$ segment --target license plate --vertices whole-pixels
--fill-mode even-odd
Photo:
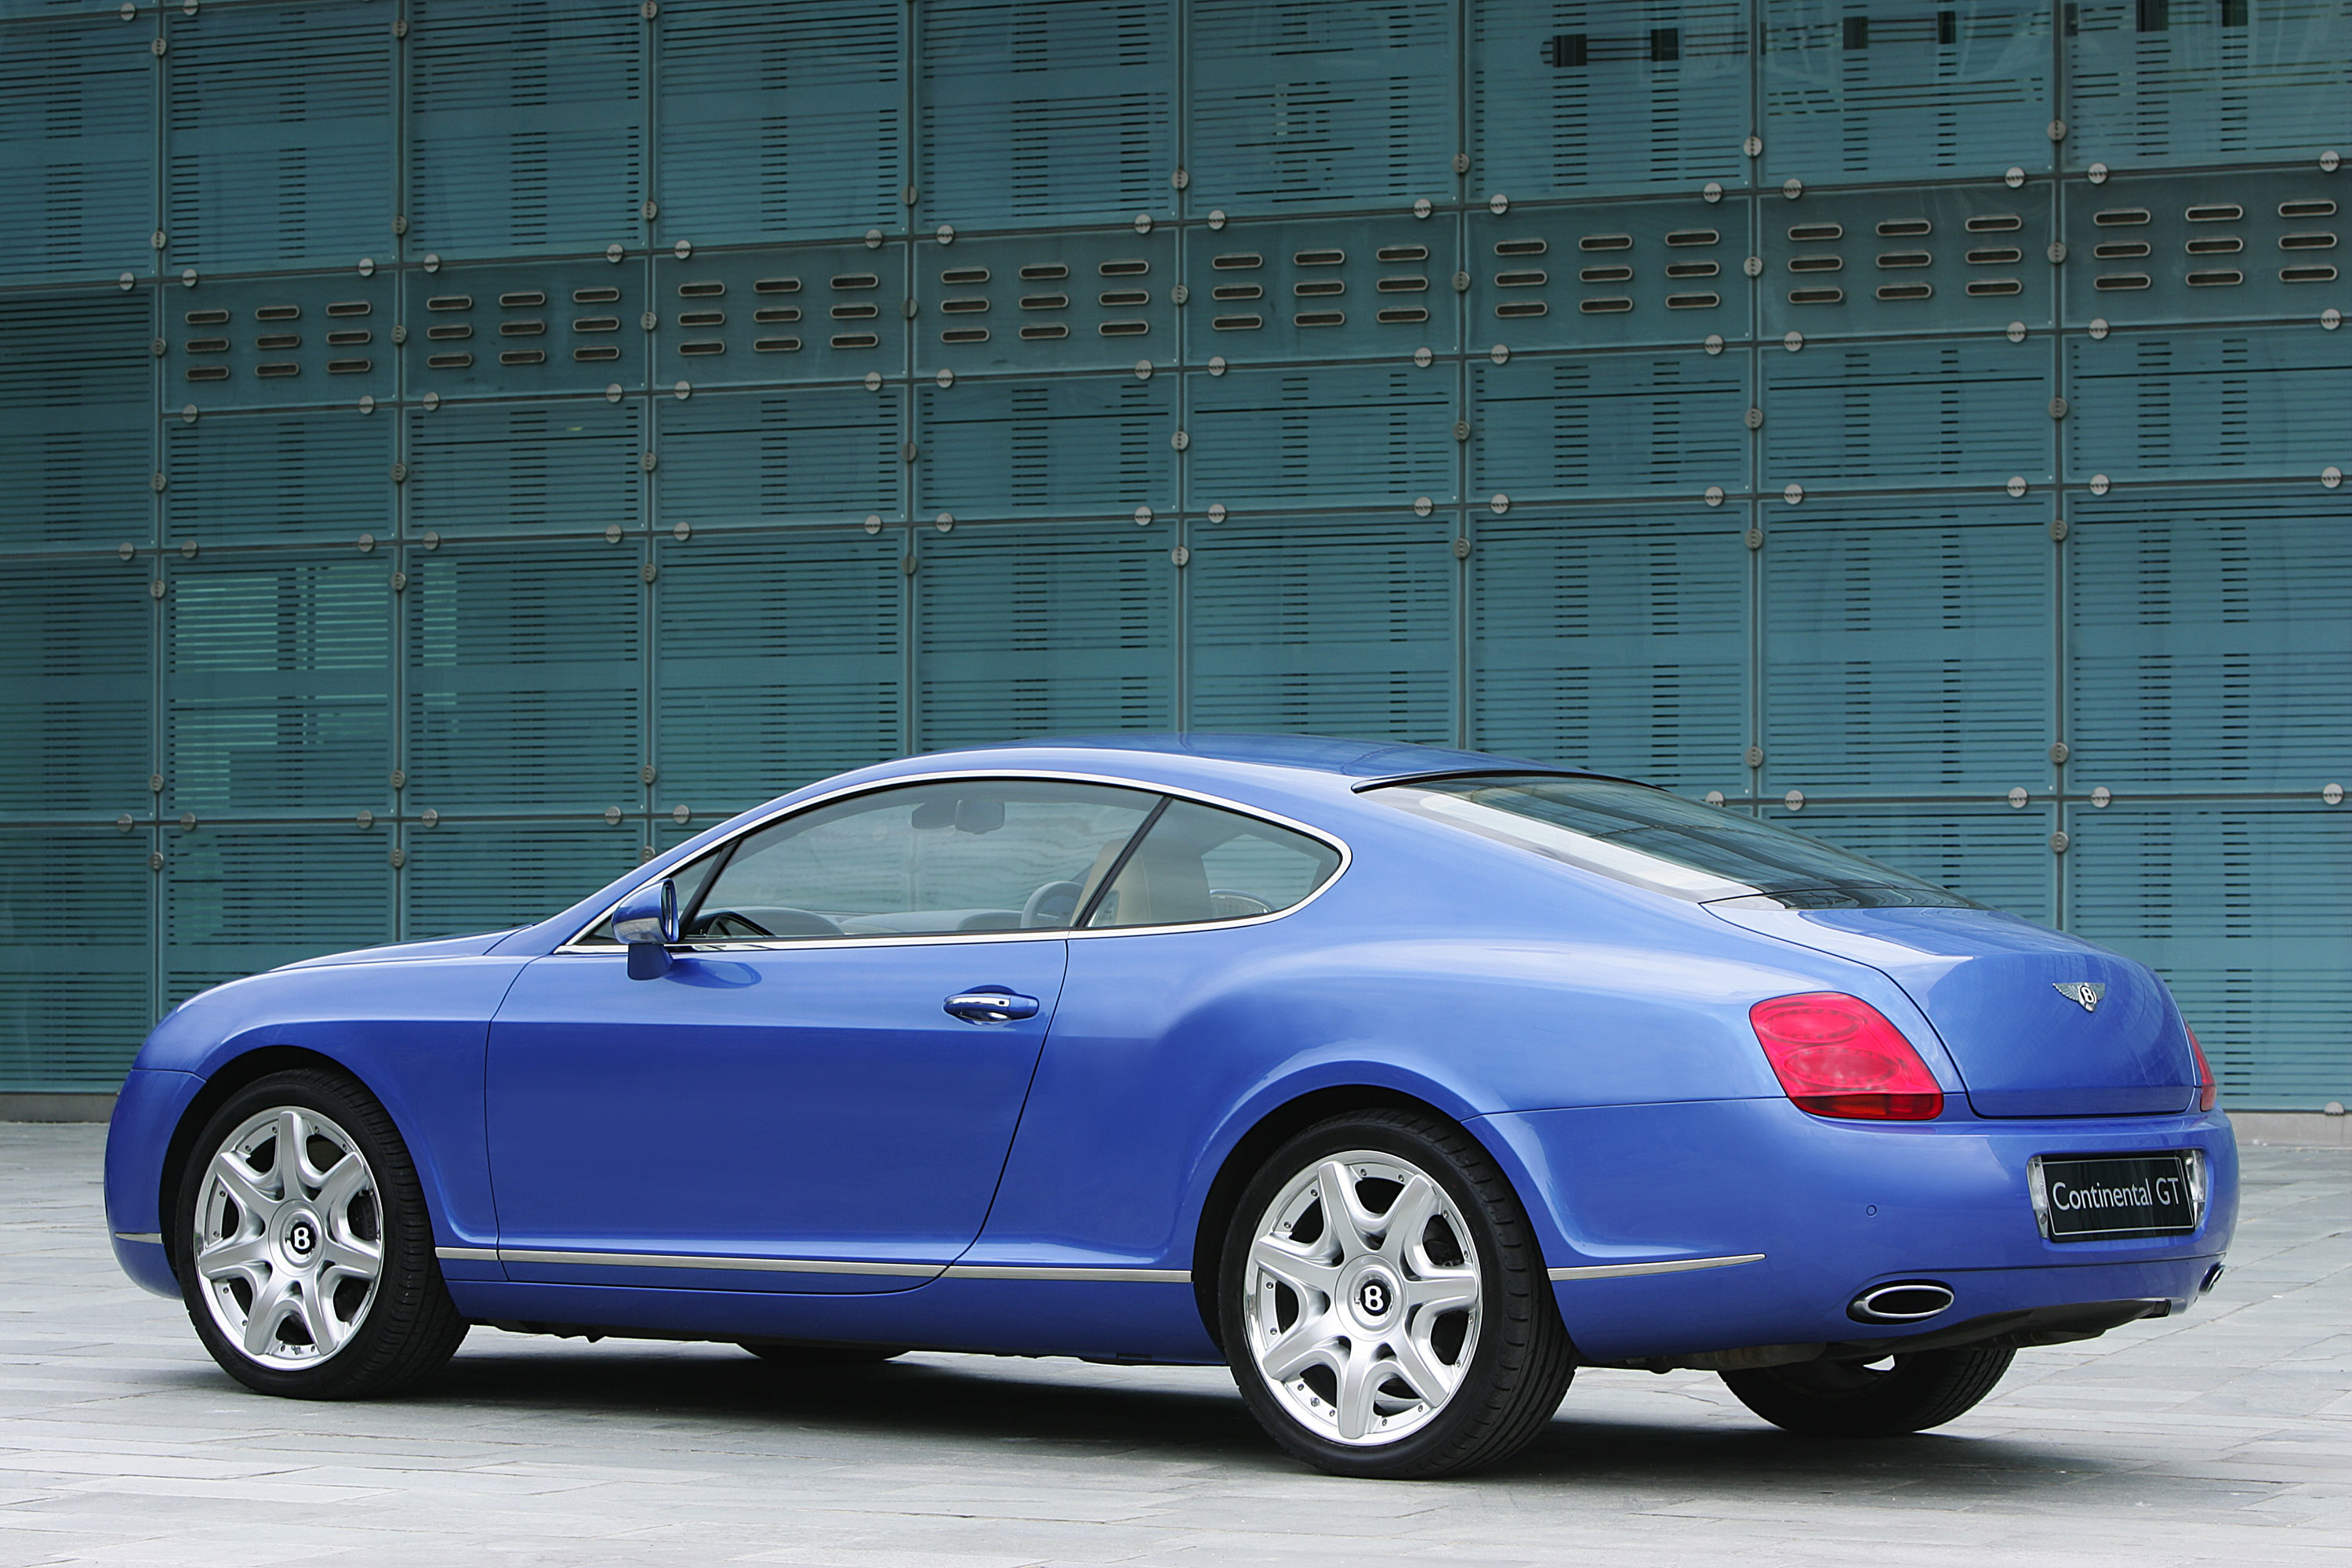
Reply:
[[[2147,1156],[2037,1157],[2032,1165],[2033,1202],[2044,1234],[2053,1243],[2192,1233],[2201,1218],[2202,1184],[2191,1168],[2192,1154],[2168,1153]]]

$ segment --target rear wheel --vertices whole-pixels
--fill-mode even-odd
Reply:
[[[301,1069],[269,1075],[237,1091],[215,1112],[196,1142],[180,1187],[175,1263],[190,1318],[207,1350],[229,1374],[259,1392],[300,1398],[352,1398],[386,1394],[439,1370],[467,1333],[440,1275],[421,1188],[406,1150],[383,1107],[355,1082],[326,1069]]]
[[[1763,1369],[1723,1372],[1720,1375],[1735,1395],[1755,1414],[1791,1433],[1825,1436],[1885,1436],[1924,1430],[1953,1420],[1986,1397],[2012,1362],[2013,1348],[1962,1347],[1893,1355],[1879,1362],[1823,1361]]]
[[[1466,1131],[1432,1114],[1398,1110],[1342,1115],[1312,1127],[1276,1152],[1244,1194],[1230,1228],[1219,1279],[1222,1335],[1238,1386],[1257,1419],[1286,1450],[1333,1474],[1396,1479],[1433,1478],[1496,1464],[1523,1447],[1553,1415],[1572,1373],[1572,1355],[1529,1225],[1499,1169]]]

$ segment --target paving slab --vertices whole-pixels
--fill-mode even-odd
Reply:
[[[0,1124],[0,1568],[48,1564],[560,1564],[566,1568],[753,1563],[861,1568],[1039,1568],[1051,1564],[1475,1564],[1815,1565],[2139,1568],[2226,1562],[2352,1568],[2352,1150],[2248,1147],[2241,1238],[2221,1284],[2187,1317],[2125,1327],[2095,1342],[2024,1352],[1990,1400],[1937,1433],[1867,1444],[1799,1440],[1759,1422],[1710,1374],[1583,1372],[1546,1434],[1509,1468],[1467,1480],[1423,1484],[1345,1481],[1300,1469],[1259,1434],[1223,1372],[929,1353],[838,1375],[800,1376],[724,1346],[550,1341],[478,1329],[439,1380],[410,1397],[352,1405],[278,1402],[243,1392],[205,1357],[177,1305],[138,1291],[113,1267],[98,1200],[102,1128]]]

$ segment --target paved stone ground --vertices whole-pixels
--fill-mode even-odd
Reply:
[[[197,1568],[292,1563],[830,1564],[844,1568],[1012,1568],[1029,1563],[2053,1563],[2127,1567],[2214,1562],[2352,1565],[2352,1153],[2251,1149],[2243,1228],[2222,1285],[2188,1318],[2128,1327],[2088,1344],[2028,1352],[1989,1402],[1935,1435],[1874,1443],[1803,1442],[1766,1427],[1706,1374],[1583,1373],[1549,1432],[1509,1468],[1461,1483],[1351,1483],[1300,1470],[1261,1438],[1223,1373],[931,1354],[826,1380],[798,1378],[728,1347],[551,1342],[478,1330],[441,1381],[417,1397],[370,1405],[301,1405],[245,1394],[205,1359],[176,1304],[141,1293],[116,1272],[103,1239],[97,1184],[101,1129],[0,1125],[0,1563],[147,1563]]]

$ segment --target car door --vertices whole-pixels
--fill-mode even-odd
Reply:
[[[601,930],[526,967],[490,1029],[487,1111],[502,1258],[510,1279],[582,1283],[826,1292],[902,1289],[934,1276],[972,1242],[986,1216],[1060,993],[1068,944],[1058,933],[1157,802],[1146,793],[1059,781],[989,779],[907,785],[823,804],[743,836],[678,872],[682,939],[665,974],[633,981],[621,947]]]

